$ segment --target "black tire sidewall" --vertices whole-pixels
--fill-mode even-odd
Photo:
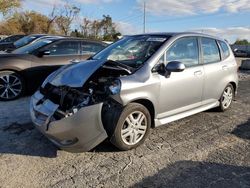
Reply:
[[[128,150],[135,148],[142,144],[145,140],[150,132],[151,124],[151,116],[147,108],[144,106],[140,104],[136,103],[130,103],[125,107],[121,113],[119,118],[113,135],[111,139],[111,142],[118,148],[125,151]],[[137,144],[133,145],[128,145],[125,143],[123,141],[121,137],[121,130],[123,126],[124,122],[128,115],[135,111],[139,111],[143,113],[146,116],[147,120],[147,128],[146,132],[144,136]]]
[[[23,96],[25,89],[24,79],[17,73],[13,71],[0,71],[0,73],[8,72],[6,73],[11,74],[12,74],[19,78],[21,82],[22,88],[21,92],[20,93],[20,94],[13,98],[9,99],[1,98],[0,96],[0,101],[9,101],[17,99],[21,97],[22,96]]]

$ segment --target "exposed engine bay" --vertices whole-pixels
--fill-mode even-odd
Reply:
[[[71,116],[76,113],[83,107],[84,107],[96,104],[107,101],[111,95],[115,95],[119,93],[121,88],[121,84],[118,78],[124,76],[131,74],[133,72],[125,67],[120,66],[116,63],[117,66],[114,66],[114,62],[107,62],[95,72],[82,87],[75,88],[67,86],[55,86],[50,83],[48,83],[43,87],[40,88],[40,91],[45,97],[42,102],[47,99],[51,100],[54,103],[60,105],[54,115],[55,120],[59,120],[63,118]]]

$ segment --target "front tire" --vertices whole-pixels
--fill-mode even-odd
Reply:
[[[150,131],[151,125],[151,117],[149,112],[147,108],[144,106],[140,104],[136,103],[131,103],[126,106],[123,110],[118,118],[117,124],[115,128],[115,130],[112,137],[111,138],[111,143],[121,150],[125,150],[124,151],[132,149],[137,147],[143,143],[148,135]]]
[[[24,92],[25,89],[24,82],[21,76],[18,74],[12,71],[0,71],[0,101],[8,101],[16,99],[22,96]]]
[[[234,88],[232,85],[232,84],[229,83],[224,90],[219,101],[220,102],[220,106],[218,107],[219,111],[223,112],[229,109],[231,106],[234,96],[235,93]]]

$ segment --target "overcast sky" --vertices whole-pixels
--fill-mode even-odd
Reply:
[[[237,39],[246,39],[250,40],[250,0],[145,0],[146,4],[146,28],[147,32],[197,31],[211,34],[219,36],[233,42]],[[81,16],[92,18],[101,18],[103,14],[109,14],[114,20],[123,34],[128,34],[141,33],[143,30],[143,8],[144,0],[70,0],[69,2],[81,7]],[[52,8],[54,4],[63,4],[64,0],[24,0],[24,5],[25,9],[38,11],[47,15]]]

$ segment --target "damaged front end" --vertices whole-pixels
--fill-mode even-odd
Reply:
[[[89,151],[106,139],[108,136],[102,121],[102,112],[103,106],[112,101],[112,96],[119,95],[121,87],[121,83],[119,77],[131,74],[131,72],[123,67],[115,66],[110,62],[96,62],[92,60],[74,65],[64,67],[50,75],[39,90],[32,96],[30,108],[32,120],[36,127],[54,143],[62,149],[73,152],[78,152]]]

